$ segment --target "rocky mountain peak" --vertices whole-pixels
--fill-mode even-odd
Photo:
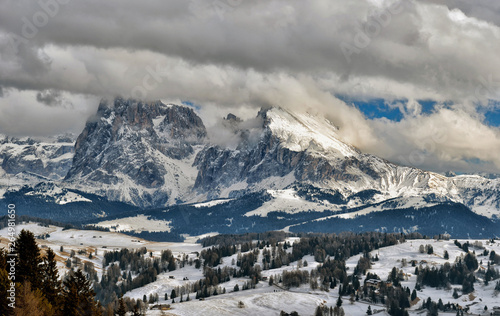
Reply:
[[[230,113],[228,114],[227,114],[226,118],[223,119],[230,122],[234,122],[238,123],[243,121],[238,117],[235,115],[231,113]]]
[[[101,193],[116,199],[130,201],[142,206],[164,204],[177,192],[181,182],[189,182],[178,165],[169,163],[173,160],[189,159],[195,153],[195,146],[203,144],[206,136],[206,129],[200,117],[189,107],[170,104],[166,105],[159,101],[151,102],[144,102],[128,99],[117,98],[112,102],[102,101],[95,116],[89,120],[76,142],[73,164],[66,177],[66,181],[88,185],[97,184],[104,189]],[[152,189],[151,193],[142,189]]]

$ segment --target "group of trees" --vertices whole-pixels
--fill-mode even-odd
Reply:
[[[104,304],[116,303],[119,298],[128,291],[138,288],[155,281],[157,279],[157,275],[163,272],[172,271],[176,270],[178,264],[176,259],[170,250],[163,250],[158,258],[154,258],[152,253],[148,253],[146,248],[144,247],[134,250],[130,250],[125,248],[118,251],[112,251],[104,253],[103,264],[103,268],[107,268],[104,272],[100,282],[95,282],[94,287],[98,300]],[[193,261],[184,256],[178,263],[182,266],[188,264],[192,265]]]
[[[407,315],[406,309],[416,297],[416,291],[400,286],[404,276],[403,271],[396,268],[392,269],[386,282],[381,281],[377,288],[366,284],[367,280],[381,280],[378,276],[367,272],[378,258],[370,255],[373,250],[403,242],[408,238],[422,237],[417,235],[391,234],[374,232],[357,234],[353,233],[304,235],[292,245],[287,242],[277,242],[287,236],[280,233],[267,235],[268,239],[254,242],[248,238],[261,235],[248,234],[241,237],[233,236],[233,241],[241,240],[243,244],[225,243],[205,249],[194,260],[186,255],[175,258],[170,250],[163,250],[158,258],[149,253],[145,247],[134,250],[124,249],[104,253],[102,277],[99,281],[92,262],[75,262],[76,271],[71,270],[60,282],[54,253],[49,247],[43,257],[32,233],[23,230],[16,241],[16,250],[19,254],[16,265],[16,287],[17,291],[16,312],[37,310],[42,315],[111,315],[128,311],[138,316],[145,311],[148,302],[153,303],[159,300],[159,293],[137,301],[122,297],[126,292],[155,281],[158,274],[175,270],[187,264],[203,269],[204,278],[173,288],[170,297],[172,303],[207,297],[226,293],[226,289],[220,285],[234,277],[248,277],[248,281],[234,287],[233,291],[254,288],[261,278],[261,268],[272,269],[297,261],[297,267],[305,266],[304,256],[311,255],[320,263],[318,267],[309,271],[297,269],[274,275],[269,281],[270,285],[281,283],[283,287],[288,288],[308,284],[314,290],[319,288],[327,292],[338,287],[340,305],[342,296],[350,296],[351,303],[360,298],[385,304],[390,315],[402,316]],[[468,253],[453,264],[446,263],[439,268],[416,266],[417,286],[447,287],[451,284],[461,284],[463,293],[472,292],[478,261],[473,253]],[[6,252],[0,253],[0,294],[6,298],[8,280]],[[339,305],[331,308],[321,307],[316,310],[316,315],[342,315],[343,309]],[[352,274],[348,275],[345,260],[358,253],[362,254]],[[485,282],[497,279],[500,275],[488,263],[488,268],[484,273]],[[430,311],[452,308],[441,303],[425,302],[425,307]],[[222,259],[237,254],[232,266],[220,267]],[[0,305],[0,315],[13,314],[4,301]],[[219,237],[204,240],[207,245],[213,242],[223,240]],[[432,246],[426,245],[421,251],[433,254]],[[359,280],[360,274],[367,274],[363,287]],[[467,243],[456,245],[468,249],[472,246]],[[496,259],[497,255],[492,251],[489,258]],[[165,300],[169,298],[168,293],[161,293]],[[263,263],[257,264],[260,255]]]
[[[8,306],[8,301],[3,298],[0,304],[0,315],[101,315],[100,305],[95,301],[91,283],[82,270],[71,271],[60,280],[54,253],[49,247],[43,257],[41,251],[36,242],[35,237],[30,231],[22,230],[15,241],[14,251],[16,255],[15,274],[15,278],[9,279],[7,261],[8,257],[6,251],[0,249],[0,297],[7,298],[11,282],[15,283],[16,298],[15,303],[15,308]]]
[[[367,252],[383,247],[394,245],[400,242],[404,242],[408,236],[403,234],[393,234],[373,232],[361,233],[360,234],[347,232],[339,234],[323,234],[316,236],[305,236],[293,244],[292,261],[296,261],[306,255],[314,255],[316,261],[322,263],[328,256],[337,260],[344,260],[356,254]]]
[[[455,284],[462,285],[462,292],[466,294],[475,290],[473,285],[476,280],[474,271],[478,268],[478,263],[476,257],[471,253],[467,253],[464,258],[458,257],[456,262],[452,265],[447,262],[440,267],[439,268],[426,266],[425,268],[420,267],[415,269],[415,273],[417,276],[417,286],[428,286],[442,288],[449,288],[451,284]],[[489,267],[487,271],[488,277],[484,280],[498,278],[497,272],[490,267]]]
[[[464,311],[460,309],[458,304],[452,304],[448,302],[447,304],[444,304],[442,300],[440,298],[437,303],[436,301],[435,303],[430,297],[428,299],[423,301],[422,305],[422,309],[427,309],[428,311],[428,315],[431,316],[437,316],[439,313],[439,311],[445,312],[454,311],[461,311],[462,315]],[[468,307],[466,307],[466,310],[468,310]]]

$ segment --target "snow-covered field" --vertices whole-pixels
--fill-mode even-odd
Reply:
[[[140,232],[144,231],[155,232],[170,232],[171,228],[171,221],[157,220],[150,219],[148,216],[142,214],[132,217],[127,217],[113,220],[103,221],[94,225],[101,227],[110,229],[110,231],[121,232],[131,231]]]
[[[319,203],[308,201],[298,196],[297,192],[292,189],[287,189],[283,190],[266,190],[272,196],[271,200],[266,202],[260,207],[252,211],[246,213],[245,216],[255,216],[267,217],[268,213],[274,211],[278,211],[292,214],[312,210],[318,212],[322,212],[328,209],[328,207]],[[337,206],[331,205],[330,209],[332,208],[336,211]]]
[[[219,284],[227,293],[207,298],[203,301],[195,300],[195,293],[190,294],[191,301],[179,303],[179,298],[164,315],[202,315],[206,316],[241,315],[279,315],[281,309],[289,313],[296,310],[300,315],[313,315],[317,305],[335,306],[338,296],[337,288],[328,292],[313,290],[307,285],[285,291],[277,284],[270,286],[267,281],[262,281],[257,284],[255,289],[233,292],[234,285],[239,283],[240,289],[249,278],[233,278],[228,282]],[[76,253],[83,248],[95,254],[91,260],[85,255],[75,255],[83,261],[92,261],[100,277],[102,273],[102,259],[105,251],[122,248],[135,248],[144,247],[155,256],[159,256],[162,250],[171,249],[175,257],[186,255],[191,259],[204,248],[194,242],[201,236],[192,236],[184,242],[173,243],[169,242],[152,242],[120,233],[70,229],[64,230],[60,227],[51,226],[45,227],[35,223],[25,223],[17,225],[17,231],[28,229],[36,235],[50,234],[49,238],[37,240],[43,249],[48,246],[56,252],[61,275],[67,269],[64,264],[73,249]],[[415,269],[411,264],[411,260],[416,260],[418,265],[439,267],[446,262],[454,263],[457,257],[465,256],[465,252],[456,246],[452,240],[419,239],[372,251],[371,255],[379,258],[368,272],[377,274],[382,280],[386,280],[393,267],[404,270],[405,277],[401,284],[413,290],[416,282]],[[452,295],[454,288],[462,289],[460,285],[452,285],[452,289],[440,289],[425,287],[417,293],[421,302],[429,297],[436,302],[440,299],[445,303],[457,303],[463,307],[469,306],[473,315],[488,315],[493,307],[500,305],[500,298],[494,290],[496,280],[486,286],[480,278],[474,285],[475,291],[470,295],[462,295],[455,300]],[[170,304],[172,300],[164,301],[164,294],[169,293],[174,288],[203,278],[202,268],[197,269],[193,266],[187,265],[174,271],[159,274],[156,281],[140,288],[127,292],[125,296],[141,300],[144,295],[158,294],[160,298],[159,304]],[[369,304],[373,310],[383,310],[385,306],[362,301],[350,303],[348,297],[343,297],[343,305],[346,315],[365,315]],[[281,274],[285,270],[291,271],[299,268],[298,262],[293,262],[288,266],[262,271],[263,278]],[[478,262],[482,262],[480,269],[486,267],[489,258],[482,255],[483,250],[471,246],[469,251],[475,251]],[[500,242],[491,243],[487,240],[478,240],[486,250],[500,252]],[[361,255],[354,255],[346,261],[348,275],[352,273]],[[300,269],[310,271],[319,265],[312,256],[305,256],[302,260],[308,262],[308,266],[301,266]],[[238,254],[225,258],[219,267],[230,266],[236,267],[233,262]],[[422,304],[418,303],[409,310],[410,315],[425,315],[424,311],[418,309]],[[3,228],[0,232],[0,247],[6,247],[7,230]],[[419,249],[421,245],[432,245],[434,254],[420,253]],[[147,315],[162,315],[161,310],[149,310]],[[449,255],[449,259],[442,258],[446,250]],[[292,243],[299,238],[288,238],[288,242]],[[257,264],[262,262],[262,253],[258,257]],[[376,315],[388,315],[385,310]],[[488,306],[488,313],[484,313],[484,306]],[[469,240],[472,245],[477,240]],[[463,243],[468,240],[458,240]]]

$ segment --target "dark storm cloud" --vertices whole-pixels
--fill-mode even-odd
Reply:
[[[37,0],[0,1],[0,86],[21,91],[1,104],[4,117],[11,115],[14,102],[34,99],[47,105],[57,105],[60,99],[76,104],[75,109],[96,107],[83,105],[81,95],[103,97],[118,95],[149,99],[188,100],[200,104],[208,122],[216,122],[214,116],[224,116],[228,110],[252,117],[260,106],[278,105],[295,109],[313,108],[326,114],[339,126],[343,137],[362,149],[393,159],[399,153],[422,149],[423,137],[431,137],[418,126],[446,126],[450,132],[460,132],[459,122],[472,124],[471,138],[450,139],[444,149],[428,159],[429,164],[438,161],[448,163],[473,157],[500,165],[500,157],[493,157],[491,152],[500,152],[499,130],[485,126],[477,108],[489,99],[500,99],[500,60],[497,56],[500,49],[499,6],[494,1],[436,0],[415,1],[407,0],[339,0],[205,1],[195,0],[153,1],[117,0],[97,1]],[[369,121],[358,111],[335,98],[336,93],[361,98],[407,99],[402,122]],[[429,99],[442,103],[452,101],[451,113],[437,107],[433,113],[422,114],[414,100]],[[54,130],[51,126],[40,126],[40,131],[47,133]],[[44,106],[38,111],[57,108]],[[84,116],[69,121],[85,120]]]
[[[0,75],[0,79],[15,86],[31,86],[32,75],[41,75],[51,64],[40,56],[50,44],[62,49],[68,47],[89,47],[108,50],[123,49],[128,51],[145,50],[187,61],[193,66],[204,65],[230,66],[242,69],[253,69],[264,74],[282,71],[293,74],[303,73],[315,76],[325,75],[346,78],[345,85],[352,86],[365,79],[384,80],[390,82],[407,83],[416,89],[444,99],[456,96],[462,97],[472,94],[479,81],[478,77],[487,75],[491,70],[500,68],[500,61],[492,54],[500,49],[499,41],[493,41],[489,30],[481,30],[486,38],[461,37],[460,32],[476,32],[474,25],[458,25],[449,19],[446,7],[435,9],[430,15],[426,6],[414,1],[384,1],[381,6],[365,0],[347,1],[230,1],[224,6],[202,5],[197,1],[149,1],[147,5],[134,1],[70,1],[66,5],[54,0],[46,0],[39,3],[55,3],[50,10],[30,1],[4,2],[0,5],[0,28],[9,39],[2,42],[21,50],[12,60],[17,62],[20,68],[14,76]],[[97,88],[64,82],[57,88],[89,93],[100,93]],[[441,36],[449,37],[453,44],[463,47],[440,46]],[[85,61],[85,67],[92,71],[97,60]],[[29,73],[31,78],[21,78],[23,73]],[[381,90],[373,86],[373,94]],[[42,19],[45,11],[48,19]],[[92,73],[97,77],[105,75]],[[398,91],[387,91],[394,94]]]
[[[49,89],[50,90],[46,90],[39,92],[37,92],[36,96],[36,100],[39,102],[48,106],[59,106],[63,105],[63,100],[60,91]]]

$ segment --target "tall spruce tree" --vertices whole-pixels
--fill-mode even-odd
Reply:
[[[37,244],[33,233],[23,229],[16,240],[15,247],[15,252],[18,253],[16,267],[16,282],[22,283],[26,281],[30,282],[33,289],[41,289],[41,267],[42,259],[40,255],[40,250]]]
[[[59,295],[61,288],[61,283],[59,279],[59,275],[55,258],[55,254],[52,249],[48,248],[46,256],[43,258],[43,262],[41,267],[42,281],[42,289],[44,294],[48,301],[55,309],[59,309],[60,301]]]
[[[80,269],[75,272],[71,271],[67,277],[63,282],[64,289],[63,290],[63,315],[80,316],[97,315],[99,310],[94,300],[95,294],[91,287],[91,283],[84,275]]]
[[[117,310],[116,313],[119,316],[125,316],[127,312],[127,310],[124,303],[123,298],[120,298],[119,301],[119,305]]]
[[[7,264],[7,258],[5,249],[0,249],[0,297],[4,299],[0,299],[0,315],[8,315],[12,312],[12,308],[8,307],[8,303],[11,302],[7,300],[8,294],[7,290],[9,289],[11,281],[8,279]]]

